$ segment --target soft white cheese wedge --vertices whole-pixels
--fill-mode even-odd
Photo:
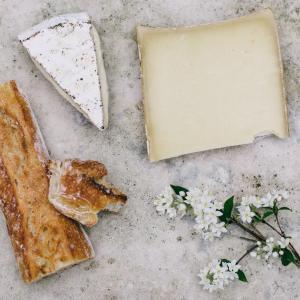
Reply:
[[[33,61],[38,68],[42,73],[54,86],[62,96],[76,108],[99,129],[103,129],[107,127],[108,123],[108,89],[99,36],[95,28],[91,23],[89,16],[85,13],[80,13],[76,14],[69,14],[58,16],[43,22],[17,36],[27,50]]]
[[[198,151],[223,147],[251,143],[257,136],[270,134],[274,134],[281,138],[288,137],[288,126],[282,64],[275,21],[271,10],[267,9],[250,15],[214,24],[206,24],[194,27],[180,28],[155,28],[140,26],[137,31],[140,57],[141,61],[146,128],[148,143],[148,151],[151,162]]]

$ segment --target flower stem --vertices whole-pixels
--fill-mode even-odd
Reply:
[[[265,238],[259,234],[245,226],[236,219],[233,217],[232,216],[231,221],[248,233],[253,236],[258,240],[261,241],[265,241]]]
[[[283,235],[285,236],[285,234],[281,227],[280,222],[279,224],[278,212],[275,216],[276,222],[280,231],[282,234]]]
[[[275,227],[266,221],[264,220],[262,220],[262,223],[266,225],[276,232],[278,234],[281,236],[285,236],[281,233],[283,232],[278,231]]]
[[[238,237],[243,240],[245,240],[251,242],[257,242],[257,240],[248,238],[242,236]]]
[[[248,255],[255,249],[259,246],[255,245],[253,246],[247,250],[245,254],[238,259],[237,264],[238,264]]]
[[[252,222],[251,224],[250,224],[254,231],[258,234],[264,239],[265,239],[263,234],[257,229],[258,228],[254,226]]]

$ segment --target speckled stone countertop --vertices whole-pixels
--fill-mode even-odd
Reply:
[[[128,205],[120,215],[103,214],[97,225],[88,232],[95,249],[96,256],[94,260],[81,264],[29,286],[21,281],[5,226],[4,218],[0,216],[0,300],[37,299],[41,300],[60,299],[284,299],[296,299],[300,293],[298,281],[300,273],[294,266],[285,268],[276,262],[270,270],[255,260],[244,260],[244,267],[249,279],[249,284],[236,282],[222,292],[208,295],[198,284],[197,272],[210,260],[216,257],[238,258],[247,246],[247,242],[238,239],[239,231],[233,230],[231,235],[213,243],[206,243],[193,233],[191,223],[186,220],[170,220],[157,216],[152,203],[153,197],[169,183],[179,183],[185,186],[203,185],[223,197],[251,193],[263,194],[273,188],[286,188],[293,194],[287,204],[295,209],[283,221],[283,225],[294,238],[296,247],[300,248],[300,87],[300,0],[273,1],[235,0],[163,0],[113,0],[57,0],[53,1],[35,0],[0,0],[0,83],[15,78],[30,100],[52,157],[59,159],[77,157],[83,159],[94,159],[105,163],[109,170],[109,180],[126,191],[129,197]],[[158,26],[171,26],[192,25],[246,14],[263,7],[271,7],[278,21],[288,99],[290,137],[285,140],[269,137],[258,139],[254,144],[199,153],[151,164],[147,158],[135,27],[139,24]],[[46,18],[60,14],[87,10],[101,35],[110,91],[110,125],[108,131],[100,132],[91,125],[59,95],[37,70],[16,38],[17,34]]]

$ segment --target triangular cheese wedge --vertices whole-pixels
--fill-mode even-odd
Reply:
[[[101,50],[99,37],[95,28],[91,23],[89,16],[85,13],[61,15],[45,21],[39,24],[19,35],[19,39],[22,43],[29,53],[33,61],[42,73],[54,86],[63,97],[67,100],[97,127],[100,129],[106,128],[108,124],[108,90],[106,77]]]

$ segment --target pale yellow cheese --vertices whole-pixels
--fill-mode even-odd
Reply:
[[[144,102],[149,159],[155,161],[203,150],[250,143],[259,135],[274,134],[281,138],[288,137],[288,127],[282,65],[275,22],[271,10],[267,9],[250,15],[214,24],[209,24],[185,28],[154,28],[139,26],[137,30],[140,57],[141,61]]]

